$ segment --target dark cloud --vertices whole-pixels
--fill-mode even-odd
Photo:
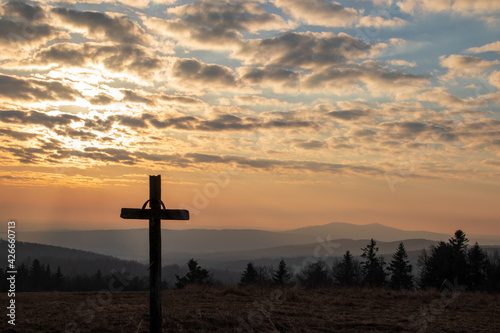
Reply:
[[[86,43],[77,44],[69,43],[60,43],[41,50],[34,55],[33,63],[38,65],[51,64],[80,67],[84,67],[88,62],[102,65],[111,72],[122,73],[129,73],[145,79],[149,79],[162,70],[165,64],[163,59],[149,50],[139,45],[123,44],[108,44]]]
[[[307,140],[309,141],[304,141],[298,142],[294,144],[295,146],[296,147],[307,150],[314,150],[324,148],[328,145],[324,142],[316,140]]]
[[[248,67],[240,69],[242,83],[243,82],[250,85],[274,86],[278,85],[283,88],[297,88],[300,76],[299,73],[287,69],[274,67]]]
[[[0,74],[0,97],[21,101],[44,101],[42,100],[54,101],[67,100],[72,101],[81,96],[81,94],[76,90],[57,81],[47,81],[36,79],[5,75]]]
[[[372,61],[367,61],[360,64],[354,63],[347,63],[329,67],[306,76],[302,83],[303,87],[307,89],[314,90],[321,89],[341,92],[359,88],[361,86],[365,86],[371,91],[377,93],[387,93],[393,91],[421,86],[429,82],[428,77],[421,75],[408,74],[400,71],[381,66],[377,63]]]
[[[124,98],[121,100],[125,102],[140,103],[148,105],[154,105],[155,103],[156,102],[152,99],[144,96],[141,96],[132,90],[128,89],[123,89],[120,91],[124,94]]]
[[[371,45],[360,39],[344,34],[335,35],[328,33],[321,34],[309,32],[302,33],[296,32],[288,32],[278,37],[274,37],[256,40],[247,40],[241,49],[234,53],[234,57],[242,59],[244,63],[254,65],[278,66],[313,69],[338,64],[350,59],[368,56],[371,50]]]
[[[0,134],[13,138],[20,141],[24,141],[28,140],[37,136],[37,134],[31,133],[21,132],[3,128],[1,129],[0,130]]]
[[[154,127],[160,129],[169,128],[173,128],[183,130],[193,130],[196,126],[199,121],[198,119],[192,116],[182,116],[178,117],[173,117],[160,120],[155,117],[151,117],[149,121]]]
[[[280,169],[315,172],[324,173],[336,173],[334,174],[349,173],[377,175],[382,174],[382,170],[370,166],[328,163],[309,161],[280,160],[264,159],[252,159],[240,156],[224,156],[204,154],[186,154],[185,157],[190,159],[193,164],[205,163],[226,164],[235,163],[241,167],[269,171]]]
[[[67,39],[70,37],[65,33],[61,32],[46,24],[38,23],[37,24],[33,23],[28,24],[22,21],[5,17],[0,17],[0,45],[5,47],[14,48],[25,45],[34,46],[44,45],[48,41],[56,39]],[[11,51],[9,50],[2,50],[2,52]]]
[[[353,136],[358,137],[369,137],[374,136],[378,133],[376,131],[369,129],[361,129],[353,132]]]
[[[347,121],[356,120],[362,117],[365,117],[369,115],[369,112],[364,110],[344,110],[340,111],[333,111],[326,113],[327,115],[331,117],[339,120],[343,120]]]
[[[203,101],[199,99],[192,97],[187,96],[169,95],[159,95],[158,98],[163,101],[168,102],[179,104],[191,104],[189,105],[198,104],[203,104]]]
[[[113,97],[103,93],[101,93],[89,99],[88,100],[91,104],[96,105],[108,105],[114,102],[115,100]]]
[[[224,66],[212,64],[207,64],[194,59],[177,59],[172,66],[171,75],[175,78],[180,80],[180,84],[192,87],[193,84],[204,87],[208,89],[215,87],[224,87],[229,88],[237,86],[237,80],[233,72],[230,68]]]
[[[4,16],[17,18],[29,21],[30,22],[36,21],[42,19],[46,18],[45,12],[42,7],[35,5],[31,5],[18,1],[10,1],[2,6]]]
[[[43,149],[38,148],[18,147],[0,147],[0,151],[4,151],[4,152],[12,154],[13,157],[17,158],[18,161],[23,164],[35,164],[43,161],[43,157],[40,155],[44,153]]]
[[[458,135],[454,133],[454,129],[449,126],[437,124],[420,122],[418,121],[394,121],[396,122],[384,123],[380,125],[386,129],[385,134],[393,139],[414,140],[419,136],[426,140],[451,141],[458,140]]]
[[[73,122],[77,122],[81,120],[79,117],[72,115],[66,114],[62,114],[55,116],[50,116],[45,113],[36,111],[29,111],[27,112],[14,110],[12,111],[0,111],[0,121],[6,123],[10,123],[27,125],[30,124],[41,125],[51,129],[59,125],[67,126]]]
[[[80,11],[64,8],[55,8],[51,11],[66,23],[75,28],[82,28],[87,31],[88,37],[97,39],[117,42],[121,43],[140,44],[148,44],[148,40],[146,32],[136,23],[125,16],[111,16],[105,13],[90,11]]]
[[[278,15],[270,13],[263,9],[257,2],[220,0],[216,1],[198,0],[193,3],[169,8],[168,13],[177,19],[165,20],[154,18],[147,19],[144,23],[151,31],[158,34],[167,35],[176,39],[183,44],[198,48],[230,48],[241,44],[242,32],[246,31],[255,32],[265,30],[281,29],[289,25]]]

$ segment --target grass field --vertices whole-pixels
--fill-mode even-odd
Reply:
[[[402,291],[359,289],[325,289],[307,290],[300,288],[287,288],[283,289],[257,288],[242,289],[230,287],[192,287],[182,290],[163,291],[163,332],[405,332],[500,332],[500,295],[459,291]],[[149,294],[145,292],[76,292],[16,293],[16,326],[7,324],[5,293],[1,296],[3,313],[0,328],[0,332],[149,332]]]

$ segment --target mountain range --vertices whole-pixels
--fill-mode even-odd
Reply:
[[[184,260],[192,257],[210,260],[227,260],[311,256],[316,252],[333,251],[334,256],[340,256],[348,249],[357,255],[362,247],[366,246],[366,240],[373,238],[379,242],[380,253],[391,253],[396,249],[398,241],[404,240],[408,251],[419,250],[426,248],[436,241],[446,241],[452,236],[454,229],[449,235],[423,231],[406,231],[378,224],[357,225],[337,222],[328,224],[283,231],[270,231],[246,229],[224,229],[220,230],[204,229],[173,230],[162,229],[162,257],[170,263]],[[149,245],[148,229],[133,229],[131,230],[107,230],[24,232],[19,234],[19,240],[28,242],[44,244],[93,252],[123,259],[144,262],[148,261]],[[478,241],[480,245],[500,245],[500,238],[483,239],[469,236],[471,243]],[[336,247],[332,243],[338,243]]]

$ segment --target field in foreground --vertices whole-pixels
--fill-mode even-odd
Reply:
[[[500,295],[460,291],[448,292],[428,291],[407,291],[401,292],[386,290],[354,289],[327,289],[307,290],[300,288],[277,289],[208,288],[195,287],[182,290],[163,291],[163,332],[404,332],[500,332]],[[149,332],[149,292],[69,292],[65,293],[50,292],[46,293],[16,293],[16,326],[7,324],[6,307],[6,294],[2,294],[2,319],[0,325],[0,332]]]

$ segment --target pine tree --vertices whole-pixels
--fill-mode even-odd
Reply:
[[[320,260],[318,262],[312,263],[308,265],[302,270],[298,276],[298,278],[301,284],[308,288],[312,288],[323,287],[330,285],[332,281],[331,280],[328,273],[327,267],[324,261]]]
[[[351,286],[355,285],[359,283],[359,278],[360,272],[359,261],[355,260],[349,250],[347,250],[343,257],[341,261],[334,266],[333,271],[333,275],[336,283],[343,286]]]
[[[476,242],[474,246],[468,250],[467,255],[467,259],[469,267],[469,271],[467,277],[467,284],[469,288],[474,290],[483,289],[487,280],[487,276],[491,266],[487,255],[485,251]]]
[[[254,263],[249,262],[245,270],[241,275],[239,286],[244,286],[254,284],[257,282],[258,273],[253,264]]]
[[[43,265],[41,265],[39,260],[35,258],[30,269],[29,274],[29,280],[30,282],[28,286],[28,290],[26,291],[41,291],[42,285],[43,285],[44,275],[44,269]]]
[[[467,257],[467,252],[468,240],[465,233],[461,230],[457,230],[452,238],[449,239],[449,243],[453,250],[453,254],[451,264],[451,273],[453,280],[457,279],[459,284],[465,284],[466,282],[468,273],[470,269],[468,264]]]
[[[57,291],[61,291],[63,287],[64,281],[64,277],[62,273],[61,272],[60,266],[58,266],[57,269],[56,273],[55,273],[53,278],[54,282],[55,290]]]
[[[372,238],[366,248],[362,248],[363,254],[360,256],[366,259],[364,263],[362,263],[363,273],[363,284],[370,286],[379,286],[384,284],[386,275],[384,268],[385,264],[382,257],[377,257],[378,247],[376,247],[376,241]]]
[[[425,288],[430,287],[439,289],[445,280],[453,282],[454,278],[452,270],[453,254],[453,250],[451,245],[440,241],[437,246],[431,246],[429,255],[425,249],[419,259],[419,265],[421,266],[420,281],[420,287]]]
[[[282,258],[279,263],[277,270],[273,273],[272,279],[273,283],[277,285],[283,285],[288,283],[292,277],[292,275],[289,270],[283,258]]]
[[[181,289],[190,284],[199,284],[201,285],[206,284],[209,277],[209,273],[206,269],[202,269],[198,264],[197,261],[192,258],[187,263],[189,271],[185,276],[181,278],[176,274],[175,276],[177,280],[176,284],[175,284],[178,289]]]
[[[403,243],[400,243],[396,252],[393,256],[388,268],[391,273],[390,284],[392,288],[401,289],[409,289],[413,287],[413,283],[412,266],[408,260],[408,256]]]

